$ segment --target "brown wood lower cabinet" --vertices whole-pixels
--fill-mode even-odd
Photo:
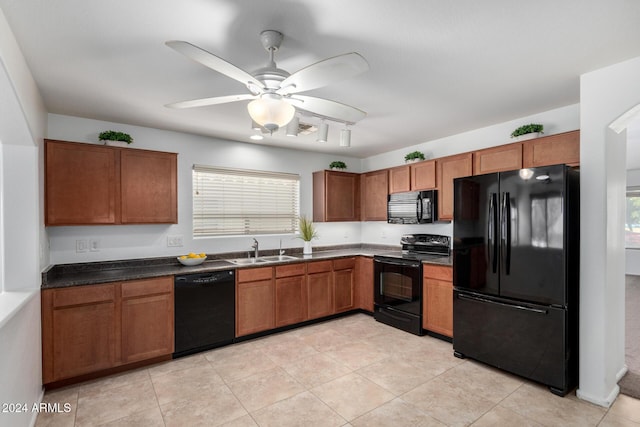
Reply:
[[[173,350],[173,277],[158,278],[101,285],[79,286],[42,290],[43,383],[46,384],[108,369],[134,362],[171,354]]]
[[[446,266],[424,265],[423,270],[423,328],[427,330],[449,337],[453,337],[453,296],[452,267]]]
[[[275,267],[275,327],[284,326],[301,322],[307,319],[307,306],[305,278],[306,267],[304,263],[295,263],[297,264],[284,265]]]
[[[346,311],[355,308],[354,299],[355,269],[356,261],[355,257],[349,258],[337,259],[333,261],[334,303],[334,309],[336,313]]]
[[[369,312],[373,313],[374,309],[374,275],[373,258],[360,256],[357,260],[356,274],[357,280],[357,289],[356,296],[357,294],[358,307]]]
[[[117,342],[119,336],[116,326],[116,295],[115,286],[111,285],[88,286],[42,291],[43,380],[45,384],[55,381],[109,368],[116,365],[117,358],[116,351],[118,347]]]
[[[137,366],[142,362],[172,355],[174,348],[174,299],[173,276],[161,277],[104,284],[42,290],[43,383],[47,385],[102,371],[113,372],[113,368],[126,369],[126,365]],[[236,276],[236,336],[240,337],[360,308],[373,312],[373,258],[349,257],[330,260],[302,262],[269,267],[238,269]]]
[[[307,294],[307,311],[309,319],[313,319],[328,316],[334,313],[333,304],[333,298],[332,261],[319,261],[317,262],[311,262],[307,264],[306,288]]]
[[[149,359],[174,352],[174,308],[173,277],[163,277],[163,278],[142,280],[122,283],[121,287],[122,297],[122,315],[121,319],[122,329],[122,362],[127,363]]]
[[[273,267],[265,267],[263,268],[241,269],[236,273],[236,336],[241,336],[264,331],[275,328],[274,298],[275,298],[273,274]]]

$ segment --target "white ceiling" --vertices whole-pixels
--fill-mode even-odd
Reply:
[[[168,40],[185,40],[203,48],[250,72],[265,65],[268,57],[259,40],[259,33],[267,28],[280,31],[286,35],[275,61],[291,73],[317,60],[356,50],[368,60],[371,70],[356,77],[305,93],[342,102],[369,112],[367,117],[352,128],[352,148],[338,147],[339,124],[331,125],[328,143],[315,143],[315,136],[286,137],[281,131],[259,143],[358,157],[365,157],[579,102],[579,76],[584,73],[640,55],[640,2],[635,0],[544,0],[540,1],[478,0],[377,0],[186,0],[181,2],[164,0],[0,0],[0,5],[22,49],[50,112],[193,133],[247,142],[251,129],[245,101],[196,109],[178,110],[165,108],[163,104],[190,99],[246,93],[245,86],[184,57],[163,44]]]

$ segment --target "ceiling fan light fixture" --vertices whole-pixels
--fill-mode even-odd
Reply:
[[[347,128],[341,130],[340,139],[339,145],[342,147],[350,147],[351,143],[351,130]]]
[[[325,120],[323,120],[320,125],[318,129],[318,133],[316,141],[319,142],[327,142],[328,136],[328,124],[323,121]]]
[[[287,124],[286,130],[286,134],[287,136],[296,137],[298,136],[299,128],[299,118],[295,115],[292,120]]]
[[[295,107],[286,101],[279,95],[271,93],[267,93],[252,101],[248,105],[248,110],[249,114],[254,121],[271,132],[273,132],[286,125],[291,121],[295,114]]]

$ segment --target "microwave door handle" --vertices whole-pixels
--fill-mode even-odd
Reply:
[[[423,216],[422,199],[421,195],[420,197],[419,195],[416,200],[416,212],[418,223],[422,220]]]

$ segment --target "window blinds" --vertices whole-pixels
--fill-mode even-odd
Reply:
[[[194,165],[193,170],[193,237],[268,234],[283,234],[296,232],[299,214],[299,175],[283,173],[235,169],[229,169]]]

